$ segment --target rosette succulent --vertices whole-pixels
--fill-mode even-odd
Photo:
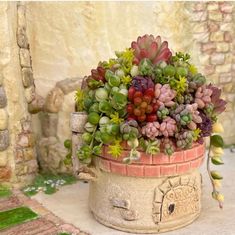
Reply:
[[[168,62],[171,58],[172,54],[168,47],[168,42],[166,41],[162,41],[160,36],[157,36],[156,38],[152,35],[147,35],[146,33],[146,35],[138,37],[136,42],[135,40],[131,43],[131,47],[134,51],[134,62],[135,64],[139,64],[142,59],[147,58],[151,60],[153,64],[156,64],[162,61]]]
[[[202,109],[203,108],[208,104],[212,103],[211,102],[211,96],[213,91],[212,90],[207,88],[208,87],[204,85],[200,87],[196,90],[195,97],[195,103],[199,104],[198,105],[198,108]]]
[[[171,89],[169,84],[162,85],[159,83],[158,82],[155,86],[155,97],[159,105],[163,105],[167,107],[171,107],[176,103],[172,100],[174,99],[176,95],[176,91],[172,89]]]
[[[160,130],[160,126],[159,122],[149,122],[144,126],[143,126],[141,131],[143,136],[145,136],[151,139],[153,139],[157,137],[162,135],[161,131]]]

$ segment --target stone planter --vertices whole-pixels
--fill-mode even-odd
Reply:
[[[70,123],[72,134],[72,153],[73,171],[75,176],[77,177],[79,170],[79,163],[76,153],[78,149],[82,144],[82,139],[81,137],[84,132],[84,128],[85,124],[87,121],[87,114],[84,112],[74,112],[72,113],[71,114]]]
[[[75,112],[71,113],[70,126],[71,124],[71,131],[74,133],[78,133],[82,134],[84,132],[84,128],[85,124],[87,121],[87,114],[84,112]]]
[[[152,156],[147,155],[141,151],[141,160],[128,165],[122,163],[122,158],[115,159],[107,153],[107,148],[103,148],[103,156],[96,159],[96,163],[97,177],[95,181],[90,182],[89,206],[95,217],[99,222],[107,226],[120,230],[136,233],[155,233],[164,232],[180,228],[191,223],[199,216],[201,208],[201,176],[198,170],[204,159],[205,145],[194,145],[192,149],[176,152],[170,158],[162,153]],[[126,148],[126,154],[128,154],[128,148]]]

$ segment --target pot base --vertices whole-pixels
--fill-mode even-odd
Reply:
[[[92,212],[93,215],[96,220],[100,223],[106,226],[107,227],[115,229],[121,231],[130,233],[147,234],[151,234],[162,233],[171,231],[176,230],[191,224],[192,223],[200,216],[200,213],[197,214],[192,217],[191,216],[189,221],[188,219],[185,223],[183,223],[177,226],[175,226],[171,228],[170,227],[163,229],[165,228],[159,229],[155,228],[151,230],[152,229],[147,228],[146,230],[142,229],[143,230],[137,229],[139,230],[124,228],[125,227],[116,226],[112,224],[111,225],[109,221],[104,221],[103,219],[98,217]]]
[[[107,172],[99,171],[97,181],[90,183],[89,206],[95,217],[99,222],[107,226],[123,231],[135,233],[159,233],[174,230],[185,226],[193,222],[199,216],[201,208],[201,176],[197,169],[187,174],[169,177],[152,178],[124,176]]]

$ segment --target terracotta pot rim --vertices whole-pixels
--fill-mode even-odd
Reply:
[[[201,145],[197,143],[193,148],[176,152],[172,156],[168,156],[162,153],[159,153],[155,155],[149,155],[144,152],[140,152],[141,156],[139,161],[134,161],[130,164],[123,163],[123,158],[127,157],[129,150],[124,150],[123,155],[119,158],[115,159],[108,153],[107,146],[103,146],[103,152],[102,156],[98,157],[97,160],[98,167],[104,171],[122,175],[132,176],[147,177],[158,177],[178,175],[184,174],[200,167],[203,162],[204,158],[205,148],[205,143]]]

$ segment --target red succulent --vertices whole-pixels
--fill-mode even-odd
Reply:
[[[92,69],[91,72],[91,78],[98,81],[100,80],[104,82],[106,81],[105,76],[105,72],[106,72],[105,68],[101,67],[103,66],[99,66],[95,69]]]
[[[134,63],[138,65],[142,59],[147,58],[151,60],[153,64],[156,64],[162,61],[168,62],[172,55],[172,54],[168,47],[168,42],[166,41],[162,42],[161,37],[157,35],[156,39],[153,35],[145,35],[141,37],[140,35],[137,39],[137,41],[133,41],[131,45],[132,49],[134,49]]]

